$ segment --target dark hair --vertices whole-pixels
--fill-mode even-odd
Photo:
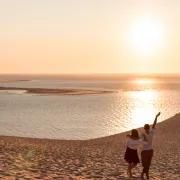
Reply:
[[[137,130],[138,129],[132,129],[131,132],[130,138],[135,139],[139,139],[139,134]]]
[[[149,130],[150,129],[150,125],[149,124],[145,124],[144,127],[145,130]]]

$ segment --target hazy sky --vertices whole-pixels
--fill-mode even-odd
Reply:
[[[0,0],[0,73],[179,73],[180,61],[180,0],[75,0]]]

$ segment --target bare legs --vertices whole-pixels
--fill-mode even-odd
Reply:
[[[127,174],[129,177],[132,177],[131,164],[130,162],[128,165],[128,169]]]
[[[129,163],[128,166],[128,171],[127,172],[129,177],[132,177],[132,169],[136,167],[137,165],[138,164]]]

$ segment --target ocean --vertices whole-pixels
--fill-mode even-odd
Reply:
[[[91,75],[85,76],[75,75],[56,75],[52,76],[48,75],[32,75],[0,75],[0,87],[37,88],[89,90],[103,90],[112,91],[115,93],[97,94],[71,95],[60,95],[28,94],[20,90],[0,90],[0,135],[17,136],[41,138],[74,140],[79,139],[81,140],[101,137],[123,132],[135,128],[142,126],[146,123],[152,123],[156,114],[160,111],[162,114],[159,119],[159,122],[164,120],[180,112],[180,77],[164,75],[158,76],[120,75]]]

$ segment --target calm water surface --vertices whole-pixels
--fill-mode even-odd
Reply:
[[[161,121],[180,112],[180,78],[136,78],[132,77],[115,79],[76,79],[52,77],[51,78],[45,77],[28,77],[22,76],[18,77],[10,76],[0,76],[0,87],[4,86],[9,87],[30,87],[49,88],[72,89],[116,90],[118,93],[109,94],[87,95],[44,95],[26,94],[21,91],[0,91],[0,135],[7,135],[31,137],[45,138],[68,139],[88,139],[100,137],[122,132],[137,127],[141,126],[145,123],[152,123],[155,115],[159,110],[163,113],[159,120]],[[5,79],[11,80],[18,79],[28,79],[32,81],[12,82],[6,82]]]

